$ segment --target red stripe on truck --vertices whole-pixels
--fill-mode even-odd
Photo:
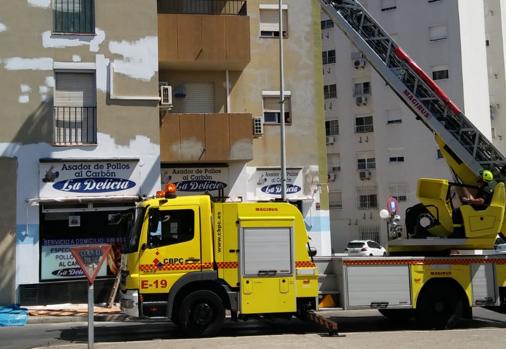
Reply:
[[[416,73],[436,94],[448,107],[451,110],[456,114],[463,114],[458,107],[447,95],[434,81],[431,77],[416,64],[402,48],[396,47],[394,51],[395,55],[401,60],[407,63]]]

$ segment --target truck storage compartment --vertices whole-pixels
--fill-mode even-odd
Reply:
[[[344,283],[347,287],[345,297],[345,308],[375,308],[398,307],[406,307],[411,306],[412,302],[411,298],[410,275],[409,265],[389,265],[383,266],[379,265],[355,265],[347,266],[345,261],[344,274],[345,281]],[[364,260],[364,264],[368,262]]]

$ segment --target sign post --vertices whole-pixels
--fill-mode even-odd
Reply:
[[[398,208],[398,200],[394,197],[391,196],[387,198],[387,209],[389,212],[391,216],[393,216],[397,214]]]
[[[111,250],[111,245],[83,245],[85,246],[72,247],[71,252],[74,257],[86,276],[88,280],[88,348],[93,349],[94,347],[94,284],[95,279],[101,267]]]
[[[391,196],[387,198],[387,208],[380,212],[380,217],[386,220],[388,237],[389,240],[394,239],[400,238],[402,235],[402,228],[400,224],[401,217],[397,213],[399,209],[399,205],[398,201],[395,197]]]

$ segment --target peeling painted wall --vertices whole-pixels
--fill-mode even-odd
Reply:
[[[52,98],[54,83],[47,83],[53,76],[53,69],[55,62],[80,62],[96,64],[97,88],[98,131],[110,135],[118,144],[126,145],[138,135],[147,136],[153,143],[159,143],[156,102],[147,103],[143,101],[124,103],[109,99],[106,92],[110,78],[108,74],[108,64],[113,61],[115,68],[114,78],[120,77],[124,80],[114,85],[125,96],[158,96],[157,10],[155,0],[115,0],[95,2],[95,35],[64,35],[52,33],[53,17],[50,0],[10,0],[2,2],[0,18],[0,91],[4,105],[0,113],[3,126],[0,130],[0,142],[14,142],[23,144],[51,142],[50,133]],[[21,91],[14,86],[27,85],[29,90]],[[125,17],[136,26],[124,25]],[[22,17],[30,17],[30,22],[18,20]],[[121,123],[121,129],[113,126]],[[30,127],[35,124],[43,127]]]
[[[17,158],[19,166],[17,170],[17,182],[24,184],[17,186],[15,198],[10,204],[14,209],[15,249],[8,245],[11,252],[19,256],[30,256],[16,261],[16,285],[39,282],[38,268],[32,267],[38,263],[39,249],[39,206],[28,204],[27,200],[39,197],[39,175],[37,170],[40,158],[67,159],[93,159],[138,158],[141,175],[139,195],[153,195],[160,186],[159,139],[159,117],[157,101],[140,99],[122,100],[110,98],[109,87],[113,78],[116,95],[131,97],[158,97],[157,40],[157,13],[155,0],[119,0],[95,1],[95,35],[64,35],[52,33],[53,23],[51,0],[7,0],[0,3],[0,92],[2,98],[0,138],[0,157]],[[97,114],[97,145],[64,147],[53,145],[53,93],[55,86],[54,63],[79,63],[95,66]],[[117,65],[112,78],[109,71],[111,61]],[[4,262],[0,262],[0,270],[4,269]],[[136,25],[125,25],[126,21]],[[5,246],[0,243],[0,250]],[[19,19],[30,18],[30,21]]]

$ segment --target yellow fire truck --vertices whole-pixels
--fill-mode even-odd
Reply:
[[[491,248],[497,235],[506,233],[505,196],[506,158],[491,144],[437,85],[396,43],[357,0],[320,0],[322,9],[363,54],[354,64],[355,70],[365,66],[364,59],[380,74],[392,89],[434,135],[437,144],[455,176],[453,183],[445,179],[419,179],[417,194],[421,202],[406,214],[407,237],[399,236],[397,229],[390,229],[389,253],[397,256],[376,258],[320,257],[313,260],[303,219],[297,208],[287,203],[213,203],[208,196],[173,197],[174,187],[138,204],[135,220],[122,261],[121,305],[124,312],[133,316],[170,318],[191,336],[207,336],[216,334],[223,324],[226,308],[234,318],[264,314],[303,315],[317,309],[318,288],[321,295],[332,296],[342,309],[374,308],[390,317],[407,318],[415,315],[422,325],[431,328],[446,328],[461,316],[470,316],[472,306],[484,306],[506,311],[506,255],[452,255],[450,251]],[[454,206],[452,188],[476,188],[481,170],[491,171],[497,182],[491,188],[491,201],[486,209],[477,209],[469,205]],[[456,212],[460,212],[461,222],[456,221]]]
[[[159,192],[156,198],[146,200],[138,204],[135,220],[128,241],[128,247],[122,261],[121,305],[124,312],[135,317],[168,318],[180,326],[189,336],[209,336],[218,333],[224,321],[226,309],[230,310],[233,318],[264,314],[302,315],[308,311],[316,309],[318,293],[317,271],[312,259],[313,252],[309,246],[308,236],[302,216],[296,207],[288,203],[213,203],[209,196],[192,196],[174,197],[175,185],[169,185],[168,190]]]

